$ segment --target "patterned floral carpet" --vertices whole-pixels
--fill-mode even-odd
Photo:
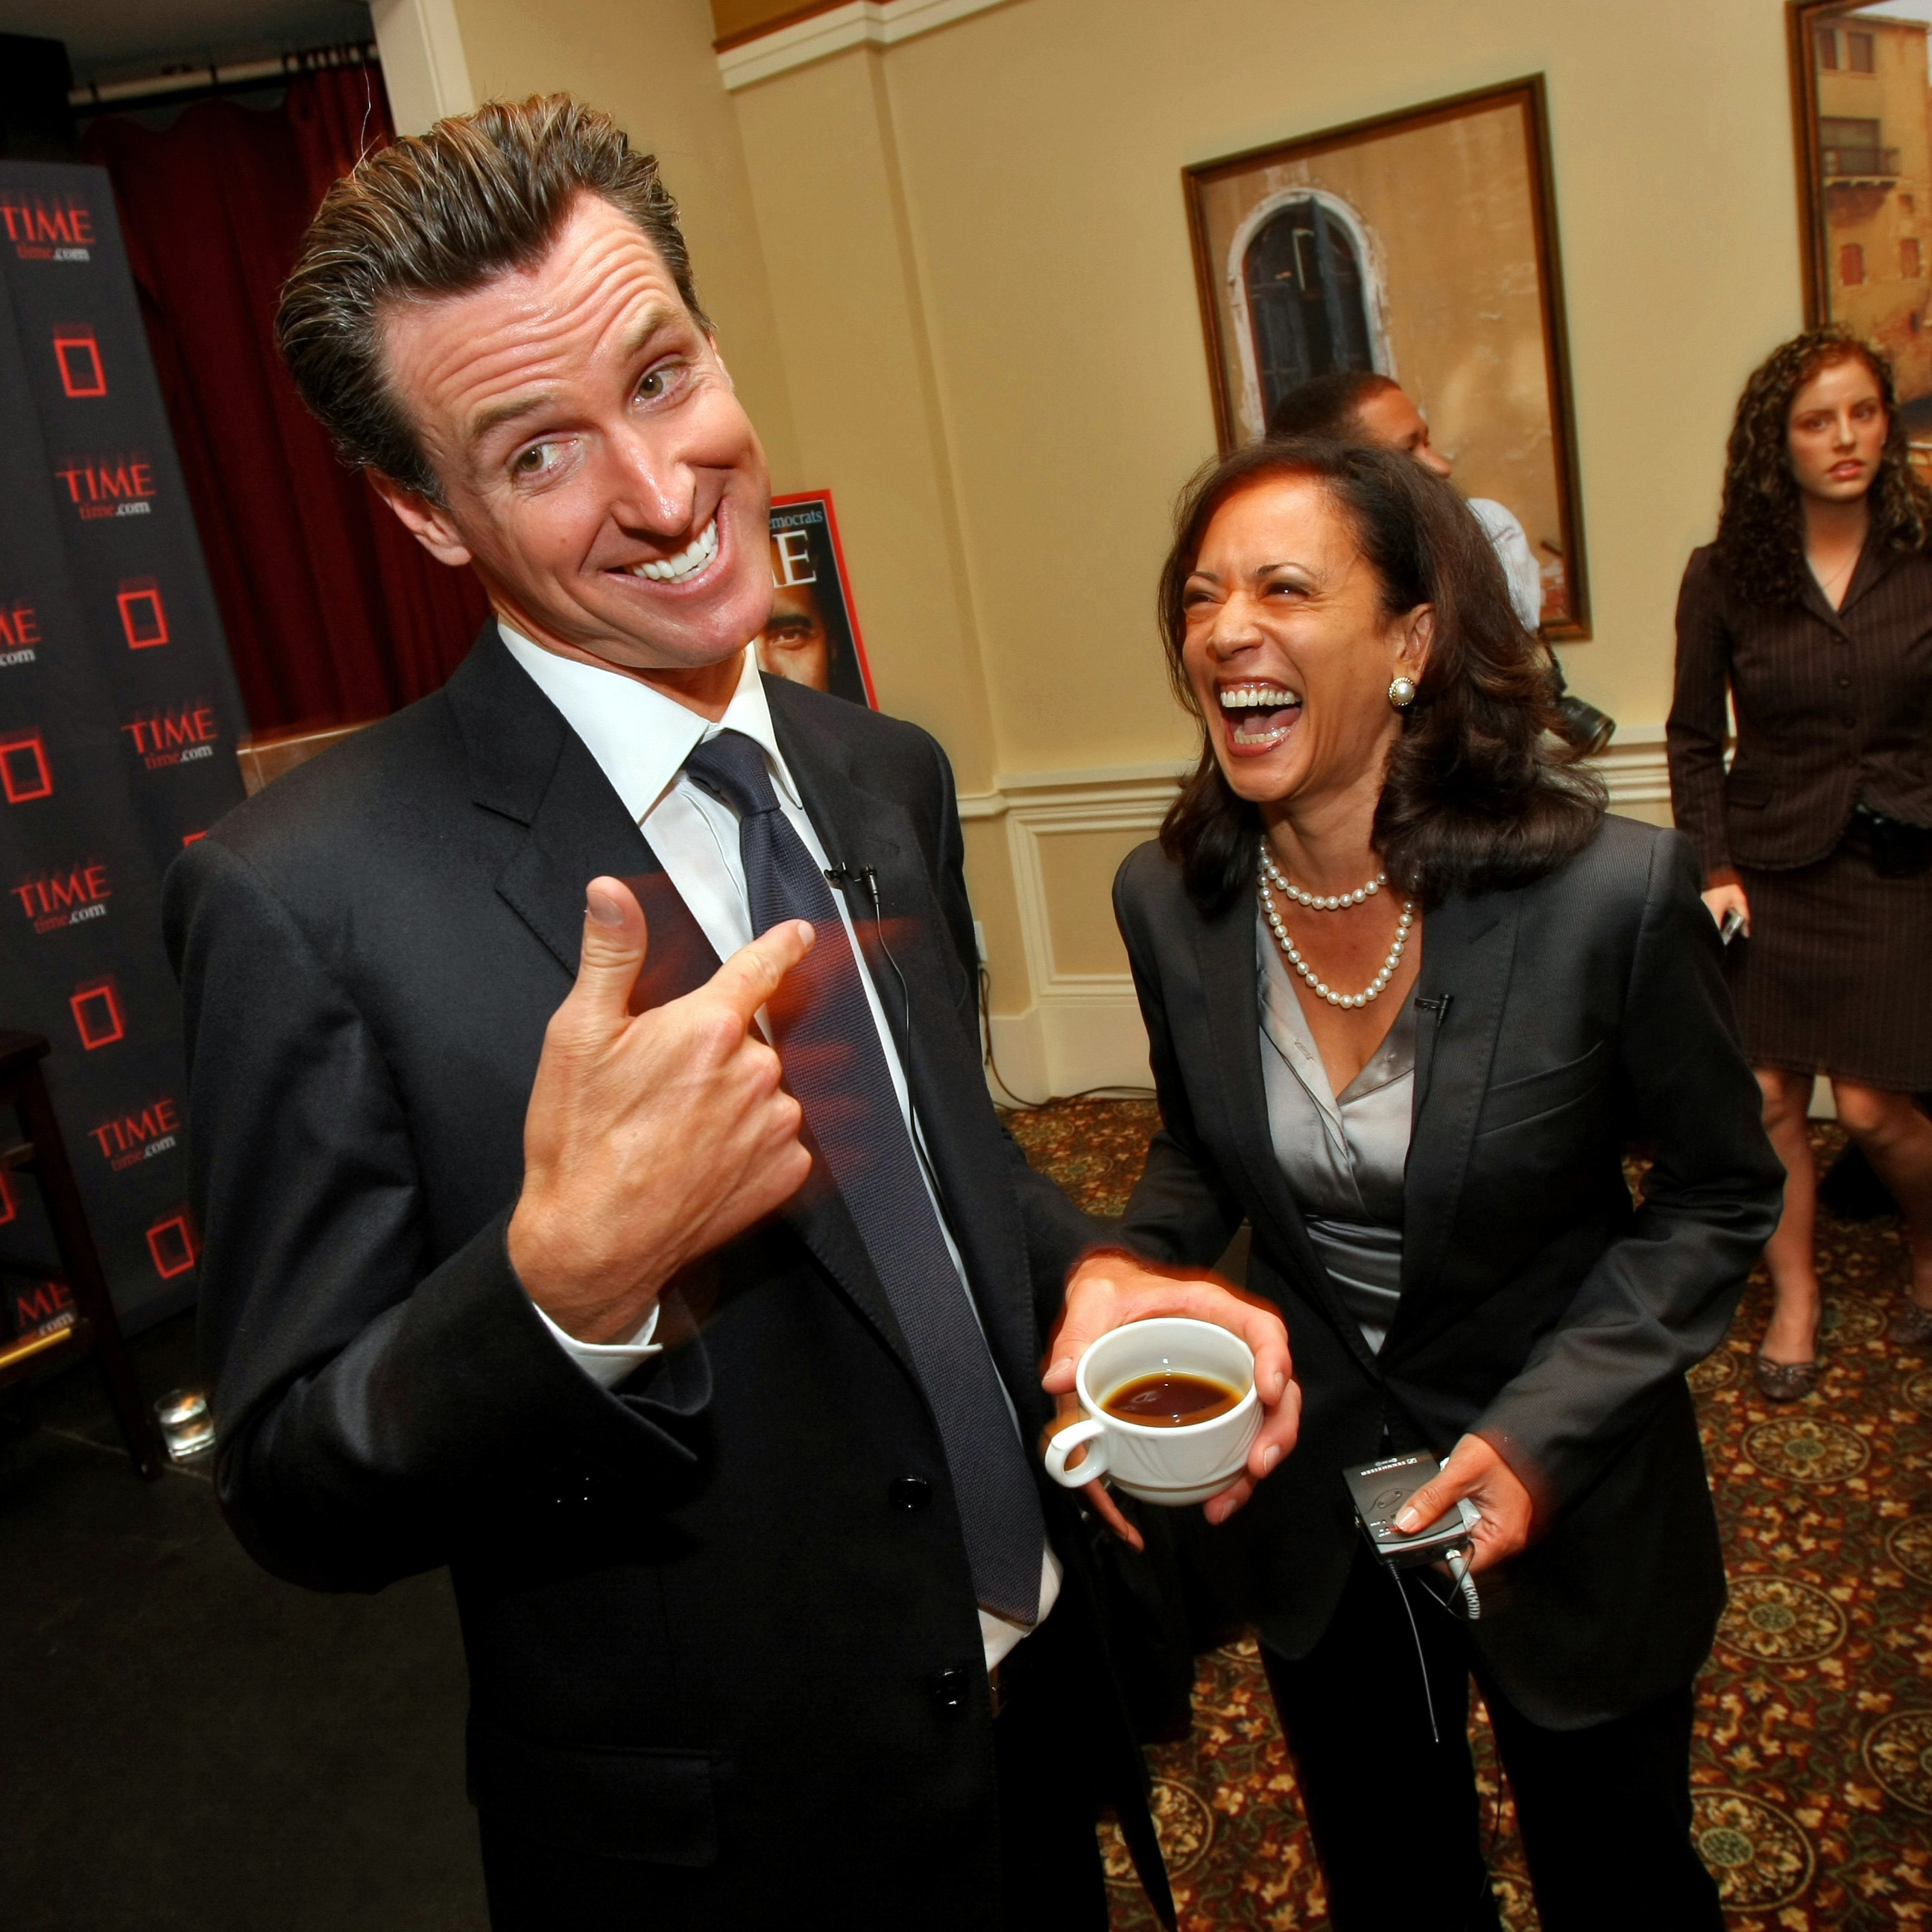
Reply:
[[[1808,1932],[1932,1924],[1932,1353],[1895,1350],[1884,1336],[1907,1272],[1895,1220],[1849,1224],[1822,1216],[1819,1250],[1826,1300],[1820,1391],[1796,1408],[1766,1404],[1750,1378],[1750,1354],[1767,1304],[1762,1277],[1754,1278],[1730,1339],[1693,1375],[1731,1576],[1731,1603],[1702,1681],[1694,1765],[1695,1831],[1736,1932]],[[1304,1928],[1326,1924],[1325,1898],[1253,1643],[1245,1639],[1200,1659],[1191,1738],[1152,1753],[1160,1827],[1186,1928]],[[1158,1117],[1150,1103],[1066,1102],[1010,1119],[1030,1157],[1094,1212],[1119,1213]],[[1506,1922],[1516,1932],[1538,1925],[1510,1808],[1478,1705],[1472,1733],[1497,1829],[1491,1869]],[[1154,1927],[1117,1838],[1108,1846],[1118,1932]],[[1814,1129],[1822,1167],[1843,1144],[1836,1129]]]

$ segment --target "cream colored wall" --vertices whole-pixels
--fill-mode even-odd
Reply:
[[[1153,661],[1148,604],[1168,504],[1179,481],[1214,446],[1208,376],[1178,178],[1184,164],[1540,70],[1547,75],[1596,636],[1564,652],[1574,686],[1630,724],[1660,722],[1668,706],[1673,596],[1688,550],[1710,532],[1729,413],[1744,374],[1802,316],[1783,10],[1770,0],[1492,0],[1478,8],[1448,0],[1022,0],[895,49],[885,59],[956,455],[1003,770],[1099,765],[1185,748]],[[738,96],[748,124],[808,75],[782,76]],[[1687,225],[1680,213],[1691,179],[1699,204],[1722,217]]]
[[[700,299],[718,327],[722,350],[762,436],[779,489],[802,488],[790,400],[770,308],[765,265],[752,212],[745,157],[729,100],[718,78],[710,10],[702,0],[453,0],[472,91],[477,100],[565,91],[611,112],[639,146],[655,153],[680,206],[696,268]]]
[[[1010,902],[989,827],[973,828],[976,892],[989,904],[994,1010],[1013,1022],[1103,996],[1052,965],[1108,956],[1106,878],[1120,837],[1085,821],[1109,813],[1105,770],[1185,759],[1192,741],[1161,679],[1150,605],[1175,489],[1214,447],[1211,404],[1180,178],[1184,165],[1532,74],[1546,75],[1595,637],[1563,648],[1572,686],[1622,722],[1622,808],[1664,820],[1658,738],[1669,703],[1675,592],[1688,550],[1711,534],[1728,416],[1744,374],[1802,319],[1783,10],[1772,1],[1492,0],[1480,8],[1442,0],[1018,0],[884,51],[857,50],[741,88],[735,98],[768,250],[776,229],[811,219],[818,247],[790,242],[773,289],[806,467],[848,498],[891,493],[910,448],[950,488],[916,491],[956,521],[928,542],[960,572],[986,689],[991,768],[1016,802],[1030,773],[1090,774],[1090,811],[1026,814],[1010,806]],[[915,409],[856,391],[850,358],[799,346],[820,302],[866,316],[874,293],[930,383]],[[887,698],[955,742],[940,662],[926,636],[867,619]],[[896,213],[900,243],[875,289],[838,285],[856,257],[836,236],[856,169]],[[1034,1070],[1055,1084],[1095,1070],[1034,1027]],[[976,718],[963,738],[962,786],[982,768]],[[872,548],[870,512],[846,517],[850,546]],[[1682,220],[1686,182],[1713,219]],[[858,595],[869,613],[874,583],[855,557]],[[1030,918],[1049,928],[1015,957]]]
[[[1214,447],[1212,406],[1180,182],[1184,165],[1540,71],[1546,76],[1595,638],[1562,650],[1572,686],[1622,723],[1612,772],[1627,809],[1664,814],[1658,732],[1668,706],[1675,591],[1688,550],[1710,536],[1730,408],[1748,370],[1802,318],[1783,8],[1767,0],[1012,0],[888,46],[860,46],[725,92],[704,0],[454,0],[478,94],[566,86],[608,106],[658,154],[686,209],[700,278],[783,485],[832,488],[882,704],[934,729],[959,770],[972,884],[988,942],[1007,1074],[1035,1092],[1135,1072],[1132,1005],[1111,938],[1107,889],[1115,855],[1152,828],[1192,738],[1163,683],[1150,614],[1174,490]]]
[[[811,486],[831,485],[880,706],[933,729],[951,752],[962,790],[989,788],[995,762],[989,686],[968,566],[968,519],[948,456],[942,376],[933,361],[934,321],[915,260],[912,224],[883,53],[866,49],[806,68],[762,88],[740,120],[803,465]]]

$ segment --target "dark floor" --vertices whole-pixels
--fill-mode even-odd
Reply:
[[[1801,1404],[1771,1406],[1754,1386],[1750,1360],[1768,1315],[1768,1285],[1754,1275],[1726,1342],[1691,1373],[1730,1582],[1730,1601],[1700,1682],[1691,1767],[1694,1842],[1717,1877],[1730,1932],[1866,1932],[1932,1924],[1932,1349],[1892,1343],[1886,1325],[1900,1307],[1910,1270],[1897,1220],[1874,1184],[1834,1166],[1845,1144],[1839,1130],[1815,1123],[1812,1136],[1825,1183],[1816,1248],[1823,1297],[1819,1390]],[[1185,1932],[1297,1932],[1328,1924],[1324,1888],[1253,1640],[1244,1637],[1200,1659],[1190,1736],[1150,1752],[1157,1818]],[[1118,1212],[1140,1164],[1136,1138],[1152,1128],[1152,1108],[1086,1102],[1048,1108],[1013,1123],[1029,1156],[1096,1213]],[[1479,1706],[1470,1724],[1480,1789],[1494,1827],[1487,1856],[1508,1932],[1534,1932],[1538,1922],[1508,1793]],[[1118,1843],[1109,1852],[1114,1932],[1154,1932]]]
[[[370,1598],[321,1597],[275,1582],[255,1568],[220,1520],[205,1472],[172,1468],[152,1485],[134,1477],[90,1370],[0,1399],[0,1932],[410,1932],[484,1927],[471,1818],[462,1790],[463,1665],[446,1576],[422,1577]],[[1765,1316],[1760,1281],[1727,1344],[1694,1373],[1732,1584],[1732,1600],[1702,1685],[1694,1772],[1698,1843],[1720,1877],[1732,1932],[1850,1932],[1928,1922],[1932,1898],[1932,1352],[1896,1349],[1883,1332],[1906,1276],[1895,1220],[1850,1223],[1826,1214],[1820,1234],[1826,1300],[1820,1392],[1796,1408],[1768,1411],[1750,1384],[1749,1354]],[[1324,1924],[1322,1891],[1251,1641],[1202,1659],[1192,1736],[1154,1754],[1160,1824],[1188,1932]],[[1013,1122],[1030,1156],[1092,1212],[1118,1213],[1155,1121],[1152,1108],[1129,1102],[1059,1104]],[[131,1344],[147,1396],[193,1381],[191,1318],[176,1318]],[[1511,1932],[1535,1925],[1508,1804],[1485,1751],[1483,1774],[1502,1820],[1492,1867]],[[1117,1932],[1150,1925],[1117,1845],[1110,1861]]]
[[[461,1759],[464,1672],[447,1575],[417,1578],[373,1598],[322,1596],[276,1582],[253,1565],[221,1521],[206,1469],[172,1468],[149,1485],[134,1475],[92,1372],[84,1366],[38,1388],[0,1398],[0,1926],[7,1932],[464,1932],[486,1925]],[[192,1316],[164,1322],[130,1344],[148,1396],[193,1380]]]

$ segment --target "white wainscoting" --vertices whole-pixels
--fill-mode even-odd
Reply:
[[[1665,727],[1659,724],[1619,728],[1608,748],[1593,763],[1607,785],[1612,811],[1662,808],[1667,819],[1670,795],[1665,744]]]
[[[1024,1010],[992,1018],[993,1048],[1000,1073],[1016,1096],[1031,1100],[1096,1089],[1147,1088],[1150,1084],[1145,1034],[1129,974],[1068,970],[1055,958],[1052,905],[1041,850],[1043,840],[1070,833],[1112,831],[1151,836],[1158,827],[1190,764],[1166,763],[1001,776],[994,793],[961,798],[962,816],[1004,818],[1024,944],[1028,998]],[[1096,911],[1111,918],[1103,898]]]
[[[960,796],[962,819],[1004,818],[1024,944],[1027,986],[1024,1006],[992,1017],[992,1048],[1003,1078],[1013,1096],[1032,1101],[1088,1090],[1144,1089],[1150,1083],[1146,1037],[1129,974],[1064,970],[1054,958],[1052,909],[1041,850],[1043,842],[1066,833],[1114,831],[1154,834],[1191,760],[999,775],[992,791]],[[1652,816],[1670,802],[1662,726],[1622,729],[1597,767],[1607,782],[1612,808]],[[1015,989],[994,980],[994,1000],[1010,1006]]]

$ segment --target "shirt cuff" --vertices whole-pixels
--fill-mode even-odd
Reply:
[[[1041,1592],[1036,1618],[1030,1628],[1016,1624],[982,1606],[978,1610],[986,1668],[989,1674],[1022,1640],[1043,1623],[1060,1594],[1064,1573],[1062,1568],[1049,1543],[1042,1547]]]
[[[652,1339],[658,1324],[661,1304],[654,1304],[646,1320],[628,1342],[601,1345],[583,1341],[566,1333],[542,1308],[532,1303],[540,1318],[562,1348],[592,1379],[608,1390],[622,1381],[647,1358],[663,1351]]]

